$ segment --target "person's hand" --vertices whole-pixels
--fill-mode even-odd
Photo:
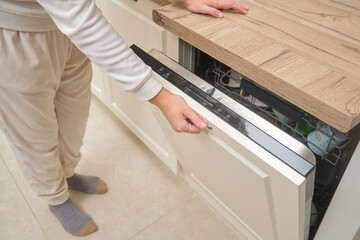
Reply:
[[[189,11],[199,13],[208,14],[218,18],[223,18],[223,13],[217,9],[233,9],[243,14],[246,14],[249,9],[248,7],[234,0],[183,0],[185,6]]]
[[[164,88],[153,98],[148,101],[157,106],[161,110],[163,114],[167,119],[172,127],[174,131],[179,132],[196,133],[200,133],[201,129],[207,128],[207,123],[196,113],[189,107],[183,98],[177,95],[171,93]]]

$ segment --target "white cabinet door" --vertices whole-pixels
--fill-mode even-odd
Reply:
[[[93,72],[91,87],[92,89],[92,93],[102,101],[105,105],[109,105],[110,101],[108,91],[109,93],[109,84],[108,79],[102,71],[94,64],[92,64],[92,68]]]
[[[168,90],[184,97],[188,104],[208,121],[211,126],[211,130],[204,130],[200,135],[194,135],[174,132],[160,112],[155,107],[153,111],[176,154],[183,169],[195,182],[237,220],[239,230],[250,239],[282,239],[287,240],[306,239],[308,235],[311,205],[315,172],[314,165],[283,145],[247,120],[221,106],[220,102],[216,100],[218,91],[212,97],[199,89],[208,87],[205,82],[199,79],[200,84],[197,89],[183,78],[186,74],[178,76],[160,65],[154,65],[155,74]],[[250,110],[243,108],[244,115],[251,115]],[[165,61],[164,65],[174,70],[171,63]],[[294,141],[289,135],[285,140]],[[274,134],[280,133],[281,130],[277,129]],[[231,115],[223,114],[227,110]],[[266,124],[264,127],[272,128]]]
[[[150,17],[152,9],[158,6],[150,1],[134,1],[106,0],[96,2],[103,13],[103,14],[113,26],[115,29],[128,45],[135,44],[145,49],[149,50],[154,48],[163,51],[168,51],[174,57],[178,56],[168,48],[173,45],[173,48],[178,48],[177,41],[162,28],[152,22]],[[116,82],[105,76],[108,79],[110,100],[110,108],[149,148],[173,171],[177,173],[178,169],[177,160],[165,138],[161,130],[159,125],[155,119],[149,108],[149,103],[139,101],[132,93],[128,93],[122,90]]]
[[[125,124],[132,131],[156,154],[174,173],[178,173],[178,166],[177,159],[172,150],[163,133],[159,124],[155,119],[150,109],[150,103],[139,101],[135,95],[131,93],[125,92],[121,89],[115,81],[111,81],[112,101],[112,110]]]
[[[129,46],[135,44],[143,49],[148,51],[152,49],[156,49],[162,52],[172,59],[177,60],[178,58],[178,37],[156,24],[152,20],[152,9],[160,7],[160,6],[152,1],[146,0],[102,0],[96,2],[105,17]]]
[[[146,2],[143,3],[129,0],[125,1],[117,0],[106,0],[97,2],[103,14],[119,34],[125,41],[129,45],[135,44],[139,46],[144,49],[149,50],[153,48],[163,51],[164,40],[165,38],[166,32],[164,29],[152,22],[152,20],[146,16],[144,11],[140,12],[140,10],[143,10],[142,5]],[[148,8],[150,14],[153,8]]]

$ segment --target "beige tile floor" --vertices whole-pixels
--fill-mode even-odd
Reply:
[[[72,200],[98,224],[100,230],[84,239],[155,240],[231,240],[240,239],[225,222],[220,219],[192,190],[180,177],[176,176],[134,135],[109,111],[93,96],[89,122],[82,151],[83,158],[76,171],[83,174],[92,174],[100,176],[106,181],[110,190],[104,195],[91,196],[74,191],[70,192]],[[48,209],[47,204],[33,193],[25,181],[2,132],[0,133],[0,239],[15,240],[15,239],[38,240],[46,239],[55,240],[78,239],[66,233]]]

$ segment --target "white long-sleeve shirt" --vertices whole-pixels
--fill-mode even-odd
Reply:
[[[24,0],[20,1],[12,0],[0,0],[0,28],[10,29],[20,31],[40,32],[58,29],[63,33],[95,64],[112,78],[126,91],[131,91],[142,101],[148,100],[154,97],[162,88],[161,84],[153,77],[151,68],[144,64],[132,51],[102,15],[101,11],[97,7],[94,0]]]

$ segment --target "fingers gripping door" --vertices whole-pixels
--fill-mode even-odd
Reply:
[[[183,97],[192,108],[209,122],[212,130],[208,129],[197,135],[174,132],[159,110],[154,107],[153,111],[170,143],[186,175],[190,176],[203,190],[207,192],[235,218],[243,233],[250,239],[306,239],[308,234],[314,172],[311,163],[305,172],[295,168],[296,164],[290,166],[278,157],[279,155],[269,151],[269,147],[260,145],[244,134],[236,129],[204,106],[204,104],[191,98],[192,92],[182,91],[171,83],[165,77],[155,73],[159,80],[170,91]],[[241,126],[244,131],[248,131],[249,135],[254,133],[248,122],[244,121]]]

